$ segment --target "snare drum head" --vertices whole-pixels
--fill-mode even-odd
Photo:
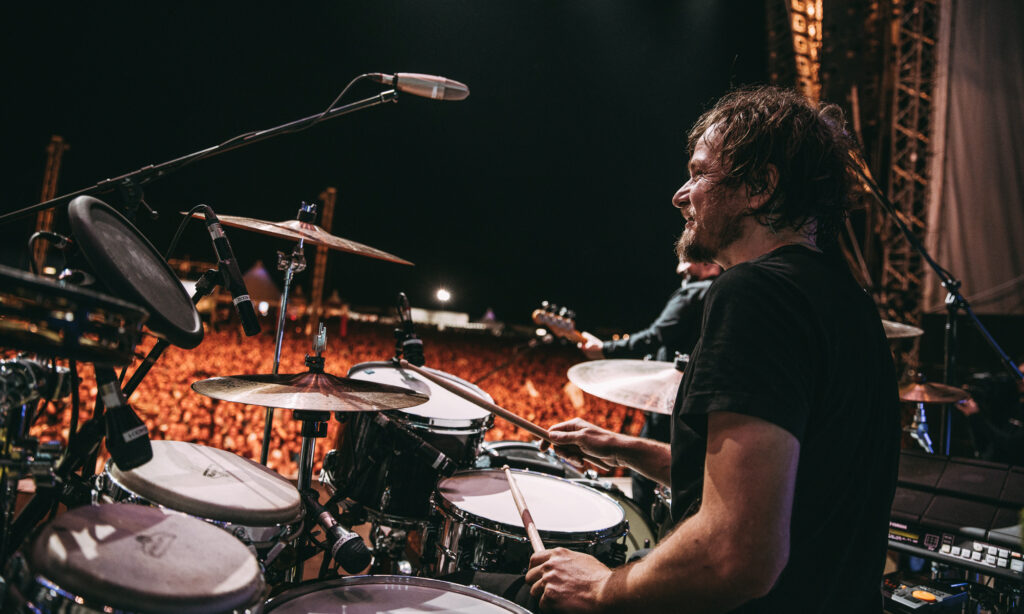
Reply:
[[[614,500],[595,490],[557,477],[524,471],[512,470],[514,477],[538,530],[542,533],[563,534],[602,532],[616,529],[622,525],[625,518],[623,510]],[[524,526],[516,508],[504,470],[476,470],[457,474],[439,481],[437,491],[450,508],[455,507],[465,516],[519,528]]]
[[[66,512],[44,527],[30,547],[28,560],[31,571],[90,603],[123,610],[162,613],[226,612],[255,604],[262,594],[265,586],[256,559],[243,544],[225,531],[199,520],[161,509],[134,505],[110,504],[76,508]]]
[[[488,411],[442,388],[409,370],[402,369],[386,362],[358,364],[352,367],[347,376],[351,378],[409,388],[417,392],[429,393],[430,398],[427,402],[414,407],[397,410],[413,422],[424,422],[454,427],[475,425],[489,419],[491,415]],[[442,377],[463,388],[468,392],[487,401],[494,402],[486,392],[472,384],[445,372],[427,369],[431,372]]]
[[[294,522],[301,514],[301,500],[297,489],[287,480],[275,472],[257,463],[227,451],[186,442],[160,440],[152,442],[153,460],[131,471],[122,471],[113,463],[108,463],[108,473],[117,485],[153,503],[192,515],[213,520],[256,526],[267,526]]]
[[[380,575],[382,576],[354,576],[313,584],[288,591],[270,601],[266,611],[278,614],[306,614],[312,612],[344,612],[348,614],[377,614],[396,613],[407,614],[444,612],[494,614],[528,614],[529,610],[484,591],[444,581],[417,577]]]

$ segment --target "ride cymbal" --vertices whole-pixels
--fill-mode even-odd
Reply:
[[[671,415],[683,373],[672,362],[650,361],[627,359],[609,359],[583,362],[568,369],[568,379],[585,392],[608,401],[634,408],[661,414]]]
[[[413,263],[383,251],[357,242],[332,235],[317,225],[292,219],[282,222],[271,222],[254,218],[228,215],[217,215],[223,225],[249,230],[268,235],[291,240],[304,240],[307,244],[317,246],[321,245],[336,250],[412,266]],[[203,213],[194,213],[193,217],[203,219]]]
[[[415,392],[406,388],[367,381],[339,377],[324,373],[307,372],[296,374],[265,374],[218,377],[197,381],[192,384],[193,390],[208,397],[246,404],[306,411],[354,412],[395,410],[416,406],[429,401],[429,395]]]

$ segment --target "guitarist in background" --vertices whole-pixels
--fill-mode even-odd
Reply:
[[[676,271],[683,279],[680,287],[672,293],[661,313],[649,327],[618,340],[604,341],[589,332],[582,331],[581,335],[585,341],[577,345],[588,359],[616,358],[632,358],[672,362],[677,354],[690,354],[698,340],[705,296],[713,281],[721,274],[722,270],[718,264],[690,262],[680,256]],[[645,412],[645,422],[640,436],[666,443],[670,441],[671,416]],[[655,501],[654,493],[656,486],[654,482],[636,472],[632,472],[632,497],[645,512],[649,513]]]

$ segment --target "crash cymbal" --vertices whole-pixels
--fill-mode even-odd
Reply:
[[[924,403],[953,403],[968,398],[969,394],[964,390],[951,386],[931,382],[927,383],[914,383],[905,385],[900,388],[900,399],[907,402]]]
[[[275,375],[267,374],[216,377],[195,382],[191,386],[198,393],[217,399],[253,405],[309,411],[353,412],[392,410],[412,407],[426,402],[430,396],[406,388],[367,381],[339,377],[324,373],[308,373]]]
[[[895,339],[912,338],[920,336],[924,333],[923,329],[914,326],[887,320],[882,320],[884,332],[887,339]]]
[[[293,220],[281,222],[271,222],[254,218],[226,215],[219,215],[218,218],[223,225],[240,228],[294,241],[303,240],[308,244],[318,246],[322,245],[332,249],[407,265],[413,265],[413,263],[378,249],[357,242],[332,235],[317,225]],[[203,213],[194,213],[193,217],[203,219]]]
[[[661,414],[671,414],[683,373],[672,362],[649,361],[625,359],[609,359],[584,362],[573,366],[568,371],[568,379],[585,392],[605,400],[630,407]]]

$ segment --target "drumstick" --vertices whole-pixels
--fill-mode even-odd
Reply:
[[[545,550],[544,546],[531,514],[521,493],[518,488],[514,478],[508,465],[504,465],[502,469],[505,472],[513,499],[521,518],[528,537],[532,547],[535,553]]]
[[[548,443],[552,443],[545,429],[514,413],[495,404],[478,397],[445,379],[433,374],[402,359],[398,362],[402,368],[408,368],[448,391],[516,425]],[[613,468],[601,460],[581,452],[582,459],[603,470],[609,471]]]

